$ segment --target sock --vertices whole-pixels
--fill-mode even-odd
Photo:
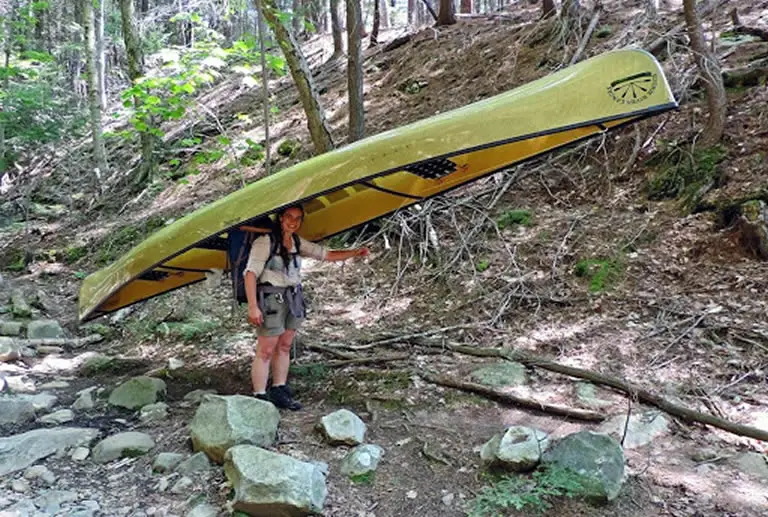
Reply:
[[[253,394],[254,396],[265,395],[266,395],[266,391],[259,392],[255,392],[254,390]]]

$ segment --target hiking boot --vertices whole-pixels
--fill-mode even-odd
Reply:
[[[277,407],[281,409],[288,409],[294,411],[300,410],[303,406],[299,402],[294,400],[292,394],[291,389],[285,385],[279,386],[272,386],[269,390],[268,396],[270,401]]]
[[[269,397],[267,393],[253,393],[253,396],[257,399],[268,402],[272,402]]]

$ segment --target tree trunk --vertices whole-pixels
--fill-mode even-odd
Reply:
[[[259,43],[262,72],[262,96],[265,142],[264,146],[265,152],[265,175],[270,175],[271,160],[270,125],[270,104],[268,84],[268,70],[266,61],[265,28],[263,17],[259,11],[257,14],[257,28]]]
[[[96,26],[96,60],[98,76],[99,94],[100,107],[102,111],[107,108],[106,75],[106,70],[105,43],[104,39],[105,31],[105,6],[106,0],[93,0],[98,3],[98,16]]]
[[[92,0],[81,0],[85,23],[86,43],[85,48],[88,97],[92,135],[93,140],[95,165],[97,169],[97,178],[107,174],[108,169],[102,131],[101,112],[99,99],[100,95],[98,81],[98,72],[96,58],[97,51],[95,17]]]
[[[334,52],[333,57],[336,58],[340,57],[344,53],[340,19],[338,9],[339,0],[330,0],[330,10],[332,30],[334,46]]]
[[[143,75],[143,62],[141,50],[134,21],[134,5],[133,0],[120,0],[120,7],[122,26],[122,31],[128,62],[128,75],[133,83]],[[142,160],[135,181],[138,184],[150,181],[154,178],[154,153],[155,137],[147,131],[141,131],[140,136]],[[140,99],[134,98],[134,104],[140,107]]]
[[[292,0],[292,8],[291,6],[292,14],[291,23],[294,36],[298,38],[302,31],[302,27],[301,0]]]
[[[149,10],[149,0],[140,0],[140,11],[142,15],[142,16],[147,14]]]
[[[347,70],[349,99],[349,134],[348,141],[353,142],[362,138],[364,134],[363,74],[362,65],[362,17],[360,0],[346,0],[347,22],[348,56]]]
[[[271,29],[283,53],[292,76],[296,85],[307,119],[308,126],[316,154],[322,154],[331,150],[334,146],[324,113],[319,100],[319,96],[313,82],[311,72],[301,51],[292,34],[282,23],[278,17],[278,13],[273,0],[257,0],[257,6]]]
[[[372,29],[370,36],[369,47],[373,47],[378,45],[378,39],[379,31],[381,23],[380,4],[386,0],[373,0],[374,4],[373,20]]]
[[[472,14],[472,4],[473,4],[472,0],[460,0],[460,13],[465,14]],[[552,0],[548,0],[549,2],[554,1]]]
[[[580,25],[581,9],[580,0],[563,0],[561,6],[561,16],[566,27],[570,29],[578,28]]]
[[[700,74],[704,81],[709,111],[709,118],[700,140],[702,146],[709,147],[719,142],[723,134],[726,119],[727,101],[720,64],[717,59],[711,52],[705,42],[701,20],[696,8],[696,0],[684,0],[683,4],[686,23],[690,40],[690,45]]]
[[[381,28],[386,29],[390,28],[389,11],[387,3],[390,0],[381,0]]]
[[[438,22],[438,14],[434,10],[432,6],[429,2],[429,0],[423,0],[422,4],[425,8],[431,15],[435,22]],[[422,15],[420,19],[420,23],[427,23],[426,14],[422,10]],[[440,0],[441,3],[444,0]]]
[[[543,0],[542,7],[542,18],[547,18],[553,16],[557,14],[555,5],[554,0]]]
[[[439,11],[436,25],[438,26],[451,25],[456,23],[456,20],[453,2],[452,0],[439,0]]]
[[[7,6],[3,5],[0,9],[3,9],[0,13],[0,37],[2,37],[4,49],[4,70],[2,86],[3,90],[7,91],[9,80],[9,71],[11,31],[10,26],[6,21],[7,15]],[[4,116],[0,121],[0,172],[4,171],[8,166],[5,162],[6,150],[5,131]],[[0,104],[0,111],[2,111],[2,104]]]
[[[414,16],[416,9],[416,0],[407,0],[407,21],[408,25],[413,25],[414,21]]]

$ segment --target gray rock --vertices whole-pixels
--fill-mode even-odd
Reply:
[[[383,453],[383,449],[377,445],[369,444],[364,444],[356,447],[349,451],[342,461],[340,468],[341,473],[347,476],[352,477],[361,476],[369,473],[375,471]]]
[[[589,408],[601,408],[610,406],[613,404],[611,401],[600,399],[597,393],[597,388],[594,384],[586,382],[578,382],[576,385],[576,397],[583,405]]]
[[[480,454],[483,461],[487,464],[518,472],[522,472],[532,469],[539,463],[542,454],[547,448],[549,444],[546,433],[542,431],[522,426],[513,426],[491,438],[482,448]]]
[[[162,473],[171,472],[184,458],[184,454],[165,452],[158,454],[153,463],[152,468],[153,472]]]
[[[78,397],[72,405],[72,409],[80,411],[85,410],[91,409],[95,406],[92,394],[92,390],[88,390],[80,393]]]
[[[481,384],[498,387],[501,386],[516,386],[526,384],[526,371],[524,366],[518,363],[507,361],[493,364],[474,370],[470,375],[472,380]]]
[[[211,467],[210,461],[204,452],[198,452],[183,461],[176,467],[175,471],[183,475],[190,475],[195,473],[208,471]]]
[[[17,395],[13,396],[5,395],[0,397],[0,425],[6,425],[10,424],[19,425],[35,419],[35,408],[32,402]]]
[[[45,319],[41,320],[32,320],[27,326],[27,337],[30,339],[44,339],[61,338],[65,337],[65,334],[59,323],[55,320],[48,320]]]
[[[88,457],[90,453],[90,449],[87,447],[76,447],[72,452],[70,456],[72,460],[77,461],[83,461]]]
[[[11,392],[16,393],[34,393],[36,389],[34,381],[28,379],[23,375],[18,376],[7,376],[4,378],[7,387]]]
[[[171,488],[171,493],[176,494],[187,494],[194,485],[194,482],[189,478],[183,475]]]
[[[30,482],[26,479],[23,478],[19,479],[14,479],[11,484],[11,488],[14,492],[21,493],[27,493],[30,489]]]
[[[660,411],[649,411],[641,413],[631,413],[628,424],[626,414],[620,414],[613,417],[601,425],[598,431],[612,436],[618,440],[621,440],[626,426],[626,435],[623,442],[624,449],[634,449],[648,444],[655,438],[668,432],[669,421]]]
[[[768,480],[768,456],[754,452],[745,452],[737,455],[733,460],[740,470],[750,475]]]
[[[34,502],[37,507],[47,514],[54,515],[61,511],[61,505],[64,503],[77,501],[78,497],[77,492],[58,490],[48,490],[35,498]]]
[[[164,395],[166,391],[166,387],[165,382],[160,379],[143,376],[130,379],[113,390],[109,397],[108,401],[110,405],[121,407],[133,410],[138,409],[144,406],[157,402],[159,395]]]
[[[219,512],[218,508],[208,503],[202,503],[194,507],[191,511],[187,513],[186,517],[217,517]]]
[[[160,492],[164,492],[168,489],[170,482],[169,484],[169,480],[167,477],[163,477],[158,481],[157,490]]]
[[[9,362],[17,360],[21,357],[21,353],[20,346],[15,343],[13,339],[5,337],[0,337],[0,362]]]
[[[37,517],[40,515],[32,500],[26,498],[5,509],[5,514],[0,514],[4,517],[6,514],[12,517]]]
[[[625,465],[623,452],[619,443],[608,435],[586,431],[580,431],[555,442],[542,456],[542,462],[555,465],[569,469],[579,475],[585,490],[584,495],[589,499],[600,502],[611,501],[617,497],[624,481],[624,471]]]
[[[28,480],[32,480],[39,479],[48,485],[52,485],[56,482],[56,477],[46,466],[42,465],[35,465],[26,469],[24,473],[24,478]]]
[[[205,452],[210,459],[218,463],[223,463],[225,452],[231,447],[242,444],[247,444],[267,447],[274,443],[280,418],[279,413],[273,404],[251,397],[238,395],[230,396],[206,395],[198,408],[190,425],[190,434],[194,450]]]
[[[338,444],[357,445],[363,443],[366,430],[366,426],[362,420],[354,413],[346,409],[340,409],[322,418],[320,424],[320,429],[331,444]]]
[[[45,390],[49,390],[64,389],[69,387],[71,384],[65,381],[56,380],[47,383],[41,384],[38,389]]]
[[[172,371],[175,370],[182,368],[185,364],[184,361],[176,358],[169,358],[168,361],[168,369]]]
[[[147,405],[141,408],[139,417],[141,422],[145,423],[158,422],[168,419],[168,405],[162,402],[158,402],[156,403]]]
[[[23,327],[23,323],[14,321],[5,321],[0,323],[0,336],[7,336],[16,337],[22,334]]]
[[[208,389],[205,390],[200,389],[187,393],[183,398],[183,400],[192,404],[199,404],[203,399],[207,395],[213,395],[217,394],[216,390]]]
[[[15,396],[31,402],[36,411],[50,411],[55,406],[58,401],[58,397],[57,396],[47,392],[40,392],[42,393],[30,394],[20,394]]]
[[[22,292],[18,290],[13,290],[11,297],[11,312],[14,316],[24,318],[28,318],[32,316],[32,311],[30,306]]]
[[[146,453],[154,447],[154,440],[148,434],[132,431],[128,431],[111,436],[103,440],[96,445],[92,452],[92,457],[95,462],[100,463],[105,463],[122,457],[142,455]]]
[[[42,423],[57,424],[61,424],[69,422],[74,419],[74,414],[72,410],[68,409],[62,409],[43,416],[38,419]]]
[[[285,455],[272,452],[251,445],[240,445],[230,448],[227,452],[224,468],[225,474],[235,490],[235,495],[231,503],[233,508],[258,517],[272,517],[277,516],[296,517],[321,512],[327,495],[326,481],[327,465],[302,462]]]
[[[80,445],[86,445],[98,436],[99,430],[87,428],[54,428],[52,429],[38,429],[29,432],[0,439],[0,478],[10,473],[24,469],[41,459]]]

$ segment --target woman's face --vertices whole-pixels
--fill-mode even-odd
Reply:
[[[283,232],[284,233],[288,234],[297,232],[301,225],[303,220],[303,212],[298,208],[294,208],[287,209],[280,217],[280,221]]]

